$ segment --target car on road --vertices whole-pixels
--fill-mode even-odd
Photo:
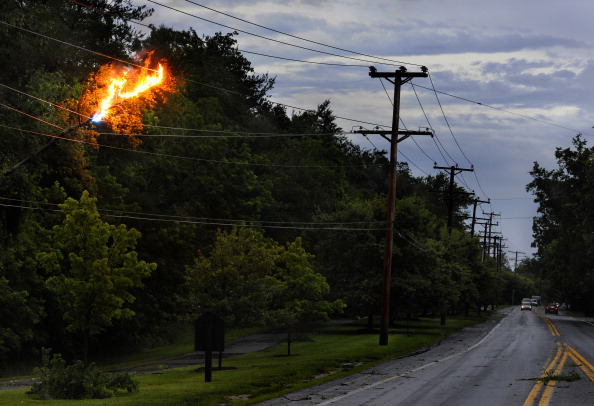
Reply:
[[[532,304],[530,300],[529,299],[527,300],[523,300],[520,307],[521,311],[528,310],[532,311]]]
[[[541,304],[541,296],[539,296],[535,295],[531,297],[532,300],[536,300],[536,306],[540,306]]]
[[[545,314],[549,314],[548,313],[559,315],[558,314],[559,307],[557,303],[551,303],[545,306]]]

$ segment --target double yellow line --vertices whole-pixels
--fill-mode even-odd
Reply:
[[[556,382],[552,379],[545,382],[546,377],[559,375],[566,363],[568,358],[571,358],[582,370],[586,374],[590,380],[594,382],[594,366],[590,363],[574,349],[566,343],[562,344],[558,342],[556,354],[536,383],[522,406],[532,406],[543,388],[542,394],[538,402],[538,406],[547,406],[551,398]],[[551,333],[555,337],[559,337],[560,333],[554,325],[549,319],[538,314],[547,324]]]

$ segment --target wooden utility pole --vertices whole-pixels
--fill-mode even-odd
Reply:
[[[515,254],[514,272],[515,273],[517,272],[518,254],[525,254],[524,252],[516,251],[509,251]]]
[[[485,241],[484,248],[485,256],[482,258],[486,258],[486,256],[490,254],[491,242],[491,240],[493,237],[494,232],[492,230],[492,226],[494,225],[498,225],[498,223],[493,223],[493,216],[499,216],[502,214],[498,214],[493,212],[489,213],[484,213],[483,211],[483,215],[489,215],[489,219],[488,224],[485,225],[488,226],[488,233],[486,227],[485,232]]]
[[[475,198],[473,202],[473,211],[471,227],[471,237],[474,237],[476,221],[476,214],[477,204],[480,203],[490,203],[490,199],[486,201],[483,201],[477,198]]]
[[[475,193],[463,192],[454,192],[454,179],[455,175],[464,171],[474,171],[474,168],[467,169],[456,166],[446,167],[440,167],[435,164],[434,169],[449,170],[450,172],[450,180],[448,189],[445,193],[448,197],[448,220],[447,225],[448,229],[448,233],[451,234],[452,229],[453,217],[453,199],[455,194],[464,194],[471,195]]]
[[[379,345],[388,345],[389,314],[393,247],[394,217],[395,210],[397,173],[396,169],[397,163],[397,144],[412,135],[434,135],[428,131],[398,131],[400,103],[400,96],[401,86],[416,77],[428,77],[427,67],[421,67],[422,72],[415,72],[409,73],[406,68],[402,66],[394,72],[377,72],[376,67],[370,67],[369,76],[373,78],[383,78],[394,84],[392,128],[390,131],[372,131],[360,130],[354,132],[364,134],[378,134],[387,139],[390,143],[389,166],[389,175],[386,232],[386,238],[384,258],[384,271],[381,296],[381,320]],[[404,137],[398,138],[398,134],[403,134]]]

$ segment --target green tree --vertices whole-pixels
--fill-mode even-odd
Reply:
[[[588,314],[594,314],[594,230],[594,226],[590,220],[594,215],[594,148],[587,148],[586,143],[578,134],[573,141],[573,148],[558,148],[555,152],[558,169],[548,170],[535,163],[531,174],[534,180],[527,185],[527,190],[534,193],[540,215],[534,221],[533,228],[534,242],[538,249],[539,276],[548,281],[548,286],[555,286],[554,293],[563,296],[555,299],[571,303],[574,308],[584,311]]]
[[[147,277],[156,268],[156,264],[139,260],[134,249],[140,233],[134,229],[127,229],[125,225],[115,226],[102,221],[96,207],[96,200],[85,191],[78,202],[70,197],[60,207],[65,216],[62,224],[53,226],[51,240],[38,255],[38,260],[50,275],[46,282],[47,287],[57,296],[58,301],[63,308],[63,317],[67,324],[67,331],[83,334],[83,362],[87,363],[89,339],[111,324],[113,319],[131,318],[135,313],[125,305],[135,300],[131,292],[132,287],[141,286],[141,279]]]
[[[330,230],[316,230],[307,236],[314,245],[317,259],[321,264],[321,271],[326,277],[331,287],[330,298],[343,300],[346,305],[345,312],[350,315],[357,316],[367,316],[369,330],[373,329],[373,316],[379,313],[379,295],[383,269],[383,263],[385,212],[385,199],[379,195],[369,199],[355,199],[346,202],[342,202],[340,207],[333,212],[316,215],[315,221],[333,224],[345,224],[354,225],[343,230],[338,229]]]
[[[325,298],[329,291],[329,286],[323,276],[313,270],[312,255],[303,250],[300,238],[284,247],[273,240],[265,237],[259,230],[247,227],[237,227],[228,232],[219,231],[214,247],[209,255],[196,258],[193,265],[187,267],[187,278],[192,294],[194,308],[198,314],[205,308],[212,308],[220,315],[226,319],[229,325],[264,325],[284,327],[308,320],[327,319],[333,312],[342,310],[342,301],[329,302]]]

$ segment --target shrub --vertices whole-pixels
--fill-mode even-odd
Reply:
[[[40,376],[40,380],[26,393],[38,396],[41,399],[76,399],[105,398],[112,397],[117,389],[135,392],[139,390],[139,383],[133,376],[127,373],[113,374],[100,372],[94,363],[85,366],[83,362],[79,360],[68,366],[59,354],[50,355],[51,350],[43,349],[42,367],[35,368],[35,373]]]

